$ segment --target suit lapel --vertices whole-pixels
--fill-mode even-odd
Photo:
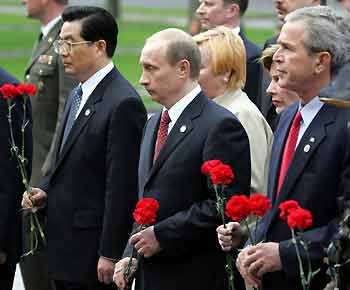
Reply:
[[[64,111],[63,111],[60,123],[55,146],[54,157],[53,164],[56,164],[59,157],[62,139],[63,137],[65,127],[69,113],[72,100],[73,99],[69,97],[65,105]],[[76,88],[72,89],[75,90],[75,89]]]
[[[33,64],[34,64],[40,55],[44,54],[44,52],[48,50],[53,44],[53,41],[57,38],[61,28],[63,21],[60,19],[56,24],[44,38],[39,42],[37,42],[32,52],[32,54],[25,71],[28,72]]]
[[[292,197],[290,195],[297,181],[303,173],[306,166],[315,153],[319,145],[323,142],[326,137],[326,126],[334,121],[336,112],[335,109],[324,104],[321,109],[308,127],[299,143],[286,175],[277,200],[273,204],[270,217],[267,222],[266,229],[268,229],[272,221],[279,213],[279,205],[284,201]],[[278,174],[274,174],[276,183],[278,178]],[[290,122],[292,122],[292,118]]]
[[[185,109],[180,116],[171,130],[156,160],[153,165],[147,179],[146,180],[145,185],[159,170],[179,144],[190,134],[193,129],[193,124],[192,120],[199,116],[201,112],[204,105],[208,100],[201,92]],[[151,156],[153,157],[153,150],[152,152]],[[154,150],[154,142],[153,144],[153,148]],[[155,127],[158,129],[158,126]]]
[[[298,104],[297,102],[291,110],[287,111],[285,117],[284,115],[285,122],[281,121],[279,125],[278,130],[275,135],[271,155],[272,157],[270,163],[270,171],[268,183],[268,194],[269,198],[273,201],[276,195],[277,186],[278,182],[280,167],[281,162],[285,143],[288,136],[290,127],[295,115],[298,108]]]
[[[143,137],[140,155],[139,170],[139,192],[142,193],[146,180],[153,165],[153,158],[158,129],[161,116],[161,112],[157,112],[149,119],[145,129],[144,137]]]
[[[58,160],[57,158],[56,168],[58,167],[77,139],[88,122],[95,113],[96,111],[96,104],[102,100],[106,87],[112,79],[116,77],[117,72],[115,68],[110,72],[109,72],[105,78],[101,81],[89,97],[87,101],[83,107],[70,132],[62,149],[61,153],[56,151],[56,154],[58,154]],[[60,139],[57,140],[61,143],[65,125],[65,123],[64,123],[59,133]],[[64,121],[68,120],[67,119],[68,112],[65,112]],[[56,150],[60,151],[60,146],[56,146]]]
[[[316,151],[316,150],[320,144],[326,136],[326,126],[333,121],[336,115],[332,114],[333,109],[325,105],[323,105],[319,112],[311,123],[308,128],[305,132],[297,147],[289,168],[286,174],[277,202],[285,200],[290,194],[291,189],[293,188],[295,183],[303,172],[305,167]]]

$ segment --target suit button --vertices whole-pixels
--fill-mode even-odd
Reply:
[[[28,73],[26,76],[26,80],[29,80],[30,76]]]
[[[39,71],[40,76],[41,75],[43,71],[42,70],[41,68]]]

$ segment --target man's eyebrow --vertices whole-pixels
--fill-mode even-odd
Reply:
[[[62,36],[60,34],[59,39],[62,40],[73,39],[72,35],[68,34],[70,35],[66,35]]]

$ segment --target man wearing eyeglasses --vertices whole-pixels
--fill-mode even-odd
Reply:
[[[48,169],[52,159],[53,144],[56,137],[60,119],[67,98],[70,92],[78,83],[73,77],[65,73],[63,65],[58,55],[54,50],[53,43],[58,38],[63,22],[61,18],[62,12],[68,3],[68,0],[46,0],[44,5],[42,0],[21,0],[22,4],[26,6],[27,17],[39,20],[42,26],[39,37],[35,44],[29,61],[25,70],[25,81],[36,85],[37,89],[37,95],[32,98],[33,120],[33,170],[31,180],[31,186],[38,186],[40,179],[48,173]],[[44,246],[40,242],[35,255],[29,255],[22,259],[20,264],[24,283],[26,290],[50,290],[52,287],[48,278],[46,250]],[[24,234],[25,240],[24,251],[29,251],[29,233],[30,229],[29,220],[24,214]],[[46,218],[44,214],[38,216],[45,228]]]
[[[62,60],[66,72],[77,78],[81,82],[69,95],[63,114],[54,149],[53,160],[49,175],[43,179],[40,185],[24,195],[22,205],[27,208],[39,209],[47,205],[48,225],[48,243],[49,273],[55,284],[56,290],[90,290],[117,289],[111,283],[114,270],[114,263],[120,259],[127,242],[132,227],[132,212],[137,199],[137,170],[142,130],[147,117],[143,103],[135,90],[113,65],[112,59],[117,43],[118,27],[112,15],[102,8],[94,7],[74,6],[66,9],[61,16],[64,22],[58,39],[54,45]]]

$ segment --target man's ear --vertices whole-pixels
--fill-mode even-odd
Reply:
[[[240,16],[240,8],[238,4],[234,3],[230,4],[227,4],[226,7],[226,16],[227,18],[238,17]]]
[[[330,53],[325,51],[326,52],[322,52],[318,53],[316,60],[315,67],[315,72],[318,74],[322,72],[326,69],[330,68],[331,64],[331,57]]]
[[[178,74],[181,79],[187,79],[190,73],[190,69],[191,69],[189,61],[186,59],[181,59],[177,64],[177,68]]]
[[[96,43],[97,48],[99,52],[99,53],[104,54],[106,54],[107,46],[106,41],[102,39],[100,41],[99,39]]]

